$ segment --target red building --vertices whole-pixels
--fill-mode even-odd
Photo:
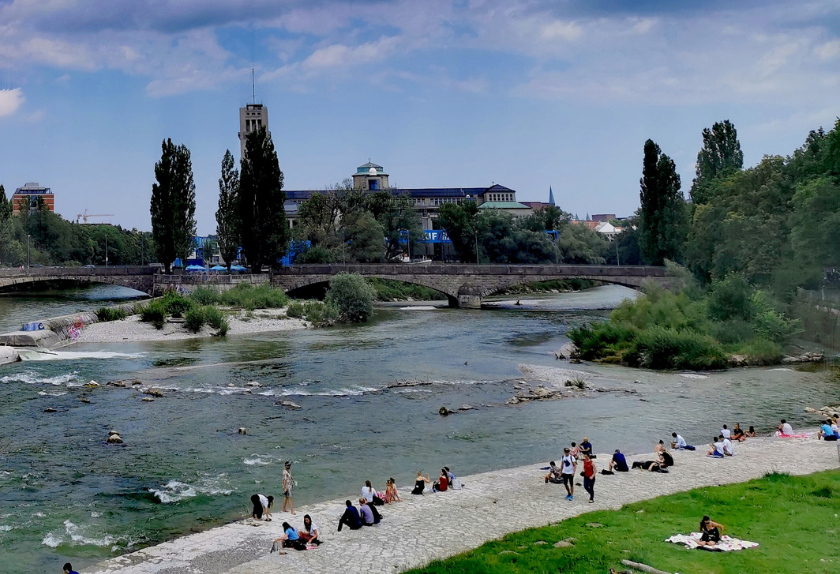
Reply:
[[[13,211],[15,215],[19,214],[22,207],[27,207],[31,211],[37,207],[39,197],[43,199],[50,212],[54,212],[54,196],[50,188],[40,186],[38,183],[30,182],[21,187],[16,189],[12,197]]]

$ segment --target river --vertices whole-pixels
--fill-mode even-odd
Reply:
[[[802,372],[786,368],[738,369],[715,373],[662,373],[599,365],[569,365],[553,357],[570,325],[600,317],[632,291],[612,285],[575,293],[498,302],[481,311],[390,307],[378,309],[374,320],[364,325],[217,339],[73,346],[0,369],[0,542],[4,573],[59,571],[67,559],[79,570],[104,558],[242,517],[250,511],[249,495],[259,491],[283,501],[280,485],[283,461],[292,460],[297,504],[357,494],[365,479],[382,489],[387,476],[406,487],[418,469],[434,475],[445,464],[461,475],[545,461],[558,457],[563,446],[586,435],[599,451],[649,452],[653,444],[678,428],[689,441],[704,445],[722,423],[740,422],[766,432],[784,417],[795,425],[814,424],[803,412],[804,407],[840,403],[840,386],[824,372]],[[594,385],[637,392],[594,393],[592,397],[508,405],[521,364],[576,369]],[[2,299],[0,326],[15,328],[21,322],[45,317],[60,308],[72,311],[98,305],[86,291],[70,302],[34,297]],[[166,396],[147,403],[135,389],[104,386],[112,380],[138,381],[164,389]],[[477,408],[446,417],[437,414],[440,407],[456,408],[465,403]],[[124,445],[107,445],[105,439],[112,428],[122,433]],[[292,400],[303,408],[291,411],[277,404],[279,400]],[[396,381],[417,381],[417,386],[388,388]],[[93,379],[103,386],[91,389],[83,386]],[[104,299],[120,295],[106,289]]]

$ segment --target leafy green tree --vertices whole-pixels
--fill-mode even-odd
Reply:
[[[239,215],[239,171],[235,169],[234,158],[228,149],[221,163],[221,176],[219,180],[219,191],[218,208],[216,212],[217,236],[220,255],[225,262],[229,272],[233,261],[236,259],[241,242]]]
[[[331,279],[325,300],[326,305],[337,309],[340,321],[351,323],[365,322],[373,313],[373,303],[377,296],[376,291],[361,275],[341,273]]]
[[[466,263],[476,263],[476,252],[477,220],[479,212],[478,207],[474,201],[468,201],[461,204],[444,204],[438,211],[437,223],[447,234],[452,242],[453,247],[461,260]]]
[[[272,139],[264,127],[247,135],[246,152],[241,162],[239,213],[242,243],[247,261],[253,272],[259,272],[264,264],[275,266],[280,258],[285,254],[289,239],[289,233],[284,210],[285,194],[283,190],[283,174],[280,168]]]
[[[381,195],[377,204],[377,212],[371,210],[382,228],[386,245],[384,257],[386,261],[390,261],[405,251],[415,254],[422,244],[423,232],[422,223],[419,215],[408,197],[403,195],[394,195],[390,190],[386,190],[387,197]]]
[[[665,259],[680,261],[685,237],[686,209],[684,198],[680,189],[680,181],[673,160],[661,152],[659,146],[649,139],[645,142],[644,151],[643,175],[640,181],[640,244],[642,255],[647,264],[662,265]]]
[[[696,169],[696,175],[689,193],[694,204],[699,204],[705,203],[709,200],[708,185],[715,178],[727,175],[743,168],[743,156],[735,127],[728,119],[721,122],[716,122],[711,129],[705,128],[702,135],[703,139],[703,147],[697,156]]]
[[[163,140],[161,160],[155,164],[155,175],[157,182],[153,184],[150,210],[154,242],[158,259],[163,263],[166,273],[170,273],[172,263],[177,256],[185,260],[192,248],[196,232],[195,209],[195,191],[189,150],[183,145],[175,146],[171,139]]]
[[[13,239],[13,224],[12,222],[13,208],[12,202],[6,196],[5,190],[2,184],[0,184],[0,263],[10,263],[10,252]]]
[[[822,177],[800,186],[793,197],[794,211],[792,217],[792,245],[796,259],[817,270],[823,267],[840,267],[840,186],[829,177]]]
[[[337,246],[339,242],[337,236],[342,214],[344,208],[343,199],[336,191],[330,190],[324,193],[314,193],[298,207],[298,215],[293,232],[294,237],[301,240],[309,240],[313,248],[320,247],[328,250]]]
[[[605,263],[610,244],[609,240],[601,234],[581,224],[571,224],[564,227],[557,241],[557,248],[563,263],[574,264],[601,264]]]
[[[342,221],[341,235],[344,244],[342,256],[349,260],[364,263],[383,262],[385,247],[385,239],[383,229],[380,223],[368,211],[355,211],[348,214]]]

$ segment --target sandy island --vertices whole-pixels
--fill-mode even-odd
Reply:
[[[204,338],[212,336],[213,330],[206,325],[198,334],[185,330],[183,323],[165,323],[164,328],[159,330],[149,323],[141,322],[139,315],[132,315],[123,320],[93,323],[82,330],[75,343],[111,343],[149,341],[165,341]],[[227,316],[229,326],[228,335],[237,335],[284,331],[309,328],[310,324],[304,320],[286,317],[285,308],[280,309],[264,309],[253,311],[250,317],[244,310]]]
[[[410,485],[399,489],[404,502],[382,507],[383,522],[375,527],[336,532],[338,518],[344,509],[343,498],[299,508],[295,517],[275,509],[272,522],[255,522],[250,518],[114,558],[87,570],[94,573],[157,574],[203,573],[256,574],[283,572],[335,572],[358,573],[398,572],[462,552],[512,532],[545,525],[594,510],[617,509],[626,504],[700,487],[747,481],[773,471],[799,475],[838,468],[838,443],[818,441],[815,435],[807,439],[756,438],[735,446],[735,457],[723,459],[708,459],[704,445],[695,452],[674,452],[675,464],[668,475],[639,471],[611,476],[598,476],[595,484],[596,502],[590,505],[581,487],[577,487],[575,501],[566,501],[563,486],[543,483],[545,460],[526,466],[463,477],[464,490],[418,496],[409,495]],[[324,544],[315,550],[278,555],[269,553],[272,539],[280,535],[283,520],[299,528],[306,512],[321,529]],[[347,484],[347,498],[358,498],[361,485]],[[240,493],[244,513],[249,511],[249,493]],[[596,463],[602,469],[610,455],[599,454]],[[653,455],[637,455],[627,460],[649,460]],[[376,487],[384,487],[384,477],[374,477]],[[698,518],[705,510],[698,505]]]

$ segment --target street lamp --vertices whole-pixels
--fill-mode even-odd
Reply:
[[[105,243],[105,266],[107,269],[108,265],[108,238],[106,234]]]
[[[30,236],[31,235],[27,234],[27,268],[28,270],[31,266],[30,245]]]

